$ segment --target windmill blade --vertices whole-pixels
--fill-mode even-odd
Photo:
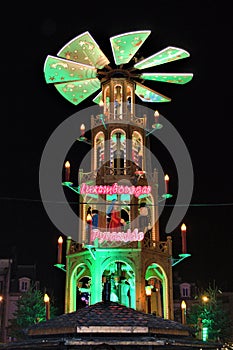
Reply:
[[[84,64],[90,65],[100,69],[109,64],[110,62],[100,49],[98,45],[92,37],[89,32],[84,32],[84,33],[76,37],[69,42],[58,52],[58,56],[63,58]]]
[[[185,50],[178,48],[170,46],[149,57],[139,62],[134,65],[134,68],[141,69],[152,67],[177,60],[185,58],[190,56],[190,54]]]
[[[151,32],[152,31],[146,30],[148,31],[140,31],[130,32],[115,36],[110,38],[110,41],[114,58],[116,65],[119,65],[128,63],[133,57],[147,38]]]
[[[170,102],[171,100],[171,99],[149,88],[139,83],[136,83],[136,85],[135,94],[144,102]]]
[[[96,97],[92,100],[93,102],[99,105],[101,100],[103,101],[103,95],[101,90]]]
[[[61,95],[69,101],[75,105],[79,104],[81,102],[95,92],[101,87],[100,82],[98,78],[93,78],[95,79],[89,79],[87,80],[70,82],[54,84],[54,85]]]
[[[163,82],[179,84],[185,84],[189,82],[193,78],[193,74],[191,73],[142,73],[139,77],[140,79],[145,80],[150,80]]]
[[[74,62],[64,59],[59,58],[49,55],[48,54],[44,65],[44,69],[45,79],[47,83],[55,83],[84,80],[87,79],[96,78],[97,69],[95,67],[86,65],[80,63]]]

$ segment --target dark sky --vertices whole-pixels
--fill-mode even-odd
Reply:
[[[64,275],[52,266],[56,263],[57,247],[57,238],[61,234],[48,217],[41,202],[39,187],[39,170],[41,155],[48,139],[57,126],[74,113],[93,104],[92,99],[76,106],[71,104],[61,96],[53,86],[46,84],[43,72],[43,66],[47,55],[55,55],[68,41],[88,30],[109,59],[113,62],[109,38],[115,35],[136,30],[151,30],[151,34],[140,49],[145,58],[170,45],[186,49],[190,54],[190,58],[158,67],[159,72],[175,70],[181,72],[194,72],[193,80],[186,85],[155,83],[154,89],[173,99],[170,103],[147,105],[147,107],[156,109],[173,124],[183,139],[190,153],[194,170],[194,190],[191,204],[183,220],[187,226],[187,244],[190,257],[174,267],[185,279],[206,284],[215,281],[218,286],[224,290],[233,290],[233,223],[233,192],[232,181],[233,177],[232,108],[233,91],[232,84],[232,14],[229,1],[199,1],[191,2],[183,1],[160,1],[138,4],[127,1],[127,7],[112,2],[97,4],[74,2],[61,5],[49,3],[25,7],[21,4],[19,8],[9,9],[5,14],[8,24],[1,30],[7,40],[2,53],[3,61],[2,98],[3,104],[1,120],[1,225],[0,254],[4,255],[15,245],[20,263],[36,263],[43,283],[50,289],[53,283],[63,281]],[[171,190],[176,188],[174,164],[169,165],[169,155],[163,165],[171,177],[170,186]],[[172,233],[174,245],[174,258],[180,253],[180,227]],[[161,236],[170,211],[172,207],[167,207],[161,219]],[[78,171],[75,167],[79,162],[80,148],[73,162],[73,172]],[[78,200],[72,193],[69,198],[72,202]]]

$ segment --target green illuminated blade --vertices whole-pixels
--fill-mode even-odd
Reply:
[[[98,95],[92,100],[93,102],[99,105],[101,100],[103,100],[102,95],[102,91],[100,91]]]
[[[69,42],[58,52],[58,56],[63,58],[84,64],[90,65],[100,69],[109,64],[110,62],[100,49],[96,42],[92,37],[89,32],[85,32],[73,39]]]
[[[152,67],[177,60],[185,58],[190,56],[190,54],[186,51],[182,49],[170,46],[151,56],[139,62],[134,65],[134,68],[141,69]]]
[[[167,102],[171,101],[171,99],[147,87],[139,83],[136,83],[136,87],[135,94],[144,102]]]
[[[140,78],[144,80],[150,80],[163,82],[179,84],[184,84],[188,83],[193,77],[193,74],[191,73],[144,73],[140,75]]]
[[[54,84],[56,88],[61,94],[64,97],[70,102],[76,105],[83,101],[84,100],[100,88],[100,82],[98,78],[94,78],[96,79],[90,79],[81,81],[77,81],[71,82]]]
[[[116,65],[124,64],[129,62],[147,38],[151,32],[152,31],[137,31],[133,32],[130,32],[112,37],[111,36],[110,41],[114,58]]]
[[[67,82],[72,81],[76,81],[93,78],[96,78],[96,74],[97,70],[95,67],[86,65],[55,57],[49,55],[46,59],[44,66],[45,79],[47,83]]]

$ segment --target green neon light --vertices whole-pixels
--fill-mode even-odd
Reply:
[[[134,67],[138,69],[143,69],[159,65],[177,60],[185,58],[190,56],[190,54],[186,51],[182,49],[170,46],[153,55],[135,64]]]
[[[152,31],[136,31],[134,32],[130,32],[112,37],[111,36],[110,41],[113,53],[115,63],[118,65],[128,63],[133,57],[147,38],[151,32]]]
[[[203,341],[207,341],[208,337],[208,327],[203,327],[202,332],[202,339]]]
[[[189,82],[193,77],[193,74],[191,73],[167,73],[144,73],[140,75],[140,78],[146,80],[150,80],[163,82],[179,84],[185,84]]]
[[[126,138],[127,137],[123,134],[121,134],[120,138],[120,142],[124,142],[124,141]],[[115,132],[112,136],[112,140],[115,142],[117,142],[116,134]]]

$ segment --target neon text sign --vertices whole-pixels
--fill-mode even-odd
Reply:
[[[87,185],[86,183],[82,183],[80,187],[80,194],[110,194],[108,195],[117,194],[126,194],[133,195],[136,197],[138,197],[143,194],[147,194],[151,193],[151,186],[132,186],[118,185],[116,182],[112,185]]]
[[[92,229],[91,232],[91,236],[90,240],[91,242],[98,238],[99,243],[101,243],[105,241],[111,241],[126,242],[139,241],[143,240],[144,236],[144,233],[142,232],[138,232],[138,230],[137,228],[132,231],[129,229],[125,232],[102,232],[98,229]]]

